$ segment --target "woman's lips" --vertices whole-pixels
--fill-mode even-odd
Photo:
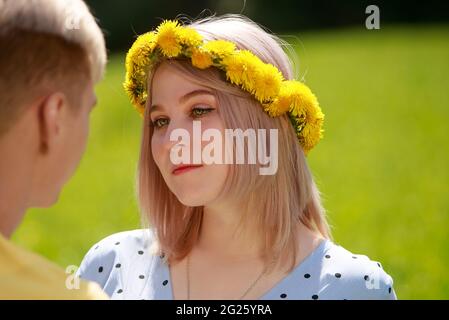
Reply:
[[[201,167],[204,165],[183,165],[175,168],[172,172],[172,174],[177,175],[184,173],[188,171],[196,169]]]

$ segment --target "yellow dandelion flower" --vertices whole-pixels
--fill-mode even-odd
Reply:
[[[199,49],[194,48],[192,51],[191,59],[192,65],[198,68],[203,69],[210,67],[213,63],[210,54],[206,51]]]
[[[234,43],[224,40],[213,40],[205,43],[204,48],[206,50],[216,55],[220,58],[223,58],[229,55],[233,54],[236,49],[236,47]]]
[[[290,107],[292,103],[292,88],[290,84],[292,82],[288,81],[282,81],[280,88],[278,98],[277,96],[279,111],[280,113],[284,113],[290,110]]]
[[[133,73],[134,71],[134,62],[130,53],[129,52],[126,56],[125,65],[126,73],[129,74]]]
[[[157,43],[161,50],[164,55],[169,58],[178,56],[181,51],[181,46],[178,41],[179,31],[180,28],[177,21],[166,20],[158,26],[157,31]]]
[[[306,155],[319,141],[322,137],[323,130],[322,127],[324,120],[324,115],[322,112],[315,95],[311,91],[306,85],[298,81],[285,81],[287,82],[286,86],[290,92],[292,103],[290,108],[290,112],[297,124],[298,137]]]
[[[277,114],[280,115],[284,114],[284,113],[288,112],[290,107],[291,101],[289,98],[290,97],[278,97],[276,101],[277,101],[276,106],[277,110]]]
[[[196,47],[202,44],[203,38],[195,29],[188,27],[180,27],[178,31],[179,41],[179,43],[186,45],[190,47]]]
[[[272,99],[274,97],[278,94],[280,89],[281,83],[283,79],[282,75],[278,69],[274,66],[270,64],[261,64],[258,68],[258,75],[255,79],[255,90],[254,94],[256,98],[261,102]]]
[[[150,56],[143,51],[139,50],[138,51],[137,50],[132,58],[132,60],[136,69],[138,68],[140,69],[150,64]]]
[[[128,52],[127,59],[134,61],[135,64],[142,65],[141,62],[148,62],[149,56],[153,51],[156,46],[156,42],[157,38],[155,32],[148,32],[138,37]]]
[[[139,48],[142,50],[147,50],[151,53],[157,44],[157,35],[152,31],[141,35],[137,38],[132,47],[133,48]]]
[[[268,106],[266,110],[268,112],[270,116],[275,117],[283,114],[289,111],[292,102],[291,95],[292,94],[291,87],[288,81],[283,81],[281,84],[280,91],[279,89],[279,94],[272,103],[268,104],[269,108]]]
[[[300,134],[300,141],[302,142],[302,146],[306,156],[310,150],[318,143],[323,136],[323,131],[322,127],[324,116],[323,117],[319,117],[310,122],[306,122]]]
[[[130,96],[130,97],[133,96],[134,92],[134,88],[135,86],[132,80],[128,78],[128,73],[126,77],[127,78],[123,84],[123,87],[125,90]]]
[[[256,87],[256,80],[258,76],[259,72],[259,67],[260,69],[262,63],[258,57],[251,52],[247,50],[240,50],[238,53],[241,62],[245,71],[242,76],[242,84],[244,89],[253,94]]]
[[[298,81],[290,81],[289,84],[291,92],[292,100],[291,113],[296,116],[303,114],[307,116],[313,115],[319,107],[318,102],[316,97],[306,85]]]
[[[241,57],[237,54],[233,54],[223,58],[222,64],[225,68],[226,74],[227,79],[232,83],[238,85],[242,85],[243,83],[243,74],[245,71],[245,66],[242,62]]]
[[[294,83],[296,81],[290,81],[286,80],[288,81],[282,81],[280,87],[278,95],[275,99],[275,104],[277,109],[276,113],[279,114],[283,114],[286,112],[290,111],[295,88]]]
[[[277,117],[287,112],[282,110],[286,108],[281,107],[280,102],[277,98],[273,102],[269,103],[264,103],[263,106],[265,112],[271,117]]]

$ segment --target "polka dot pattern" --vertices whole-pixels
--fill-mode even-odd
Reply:
[[[380,262],[369,260],[365,255],[356,255],[328,240],[323,242],[288,274],[263,295],[260,299],[286,299],[293,300],[300,299],[319,300],[386,299],[396,299],[392,279],[384,270]],[[151,254],[147,250],[148,244],[131,232],[128,236],[126,232],[117,237],[113,236],[109,239],[102,240],[89,251],[80,268],[80,275],[88,280],[97,281],[113,299],[116,294],[118,299],[140,299],[144,300],[173,299],[170,283],[171,277],[169,266],[165,260],[165,253]],[[378,285],[378,289],[372,287],[373,283]],[[107,282],[108,286],[104,287]]]

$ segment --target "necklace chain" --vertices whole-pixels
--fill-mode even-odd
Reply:
[[[248,293],[256,284],[262,277],[266,272],[267,270],[265,267],[260,274],[250,286],[238,300],[242,300]],[[187,258],[187,300],[190,300],[190,263],[189,259],[190,255],[188,255]]]

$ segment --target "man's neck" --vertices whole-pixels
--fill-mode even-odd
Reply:
[[[13,201],[13,199],[9,199],[8,195],[4,193],[0,193],[0,232],[4,237],[9,239],[12,235],[22,220],[24,215],[25,215],[26,209],[25,205],[22,203],[17,201]]]
[[[0,214],[0,232],[2,236],[8,239],[11,238],[12,235],[22,219],[23,215],[12,214],[8,214],[3,212],[1,213]]]

